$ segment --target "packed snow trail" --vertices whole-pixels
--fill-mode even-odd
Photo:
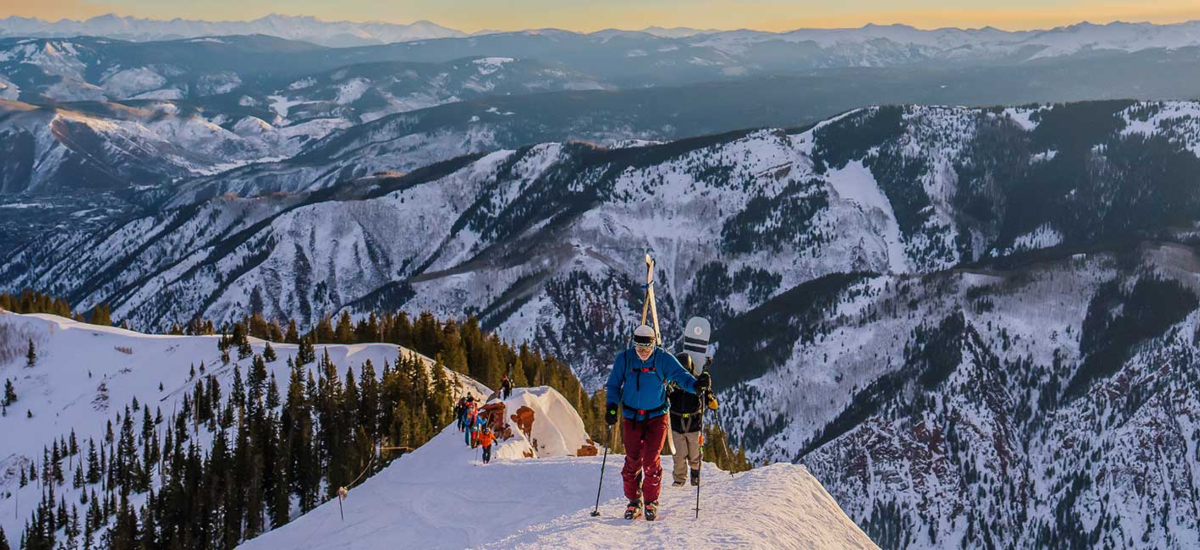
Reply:
[[[517,451],[526,445],[523,435],[502,443],[490,465],[482,465],[453,425],[414,452],[393,462],[387,469],[352,489],[344,505],[345,521],[341,520],[337,501],[328,502],[287,525],[240,546],[245,550],[338,548],[352,550],[376,550],[386,548],[659,548],[674,545],[757,548],[841,549],[876,548],[803,466],[781,464],[731,476],[706,462],[700,520],[695,519],[695,487],[663,488],[659,520],[652,523],[641,519],[630,522],[620,518],[625,504],[621,489],[622,455],[610,455],[602,489],[601,517],[591,517],[602,457],[552,456],[579,446],[582,422],[563,397],[550,388],[518,389],[506,403],[509,416],[521,405],[530,406],[536,414],[531,436],[538,440],[539,458],[527,460]]]
[[[733,479],[710,463],[705,463],[702,489],[700,519],[695,518],[695,488],[663,486],[657,520],[652,522],[641,519],[630,521],[619,516],[626,501],[622,497],[602,504],[600,518],[591,518],[588,510],[581,510],[532,527],[488,545],[483,548],[571,548],[575,549],[692,547],[697,548],[870,549],[878,548],[845,514],[815,478],[802,466],[782,463],[738,474]]]

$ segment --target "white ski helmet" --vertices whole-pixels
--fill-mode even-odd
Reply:
[[[633,337],[634,345],[637,347],[651,347],[655,345],[656,341],[656,334],[652,328],[644,324],[639,326],[635,329]]]

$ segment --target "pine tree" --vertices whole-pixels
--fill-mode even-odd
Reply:
[[[90,323],[95,325],[108,326],[112,326],[112,321],[109,307],[107,303],[101,303],[94,308],[91,316]]]
[[[11,550],[10,546],[4,531],[2,527],[0,527],[0,550]]]
[[[527,387],[529,383],[525,375],[525,369],[519,358],[518,358],[514,364],[510,367],[510,377],[512,381],[513,387]]]
[[[339,318],[335,332],[336,342],[342,344],[355,344],[354,329],[352,321],[348,312],[343,311]]]
[[[267,384],[266,398],[265,405],[268,410],[273,410],[279,407],[281,403],[277,382],[273,370],[270,374]]]
[[[262,356],[266,363],[274,363],[277,359],[277,355],[270,342],[268,341],[265,345],[264,351]]]
[[[26,356],[27,362],[27,367],[32,367],[36,366],[38,355],[37,355],[34,342],[31,337],[28,341],[28,347]]]
[[[305,338],[300,341],[299,347],[296,358],[296,364],[299,366],[303,366],[312,363],[316,361],[316,356],[314,347],[311,336]]]
[[[3,398],[2,402],[4,406],[7,406],[17,402],[18,400],[14,385],[10,379],[6,379]]]
[[[284,342],[292,344],[300,344],[300,339],[295,320],[289,320],[287,330],[283,340]]]

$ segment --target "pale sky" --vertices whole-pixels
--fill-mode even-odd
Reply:
[[[957,0],[641,0],[337,0],[35,0],[0,0],[0,17],[15,15],[53,19],[81,19],[108,13],[162,19],[246,20],[272,13],[315,16],[323,20],[379,21],[406,23],[423,19],[468,32],[483,29],[511,30],[550,27],[587,32],[607,28],[639,29],[650,25],[726,29],[747,28],[776,31],[803,28],[857,27],[869,23],[883,24],[902,23],[922,28],[953,27],[973,28],[991,26],[1009,30],[1042,29],[1088,21],[1099,24],[1120,21],[1169,23],[1200,19],[1200,0],[1089,1],[1085,0]]]

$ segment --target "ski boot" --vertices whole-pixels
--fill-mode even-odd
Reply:
[[[627,506],[624,516],[625,520],[632,520],[638,518],[642,513],[642,505],[640,501],[636,500],[631,500]]]
[[[689,472],[691,473],[690,478],[690,484],[693,486],[699,486],[700,482],[700,470],[694,469]]]
[[[645,516],[647,521],[655,521],[657,513],[657,501],[654,501],[646,503],[645,508]]]

